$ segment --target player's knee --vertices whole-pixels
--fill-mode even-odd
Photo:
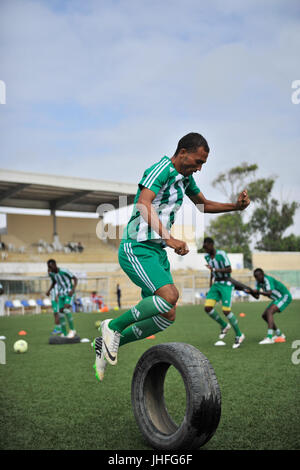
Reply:
[[[161,315],[163,316],[169,320],[169,321],[173,321],[174,322],[176,318],[176,306],[173,307],[173,308],[169,310],[170,311],[164,314]]]
[[[211,306],[204,306],[204,309],[206,313],[210,313],[213,309],[213,307]]]
[[[222,309],[223,314],[226,316],[228,316],[230,314],[231,310],[229,309]]]
[[[177,289],[174,285],[172,285],[161,294],[159,295],[165,300],[169,303],[175,306],[177,302],[179,297],[179,293]]]

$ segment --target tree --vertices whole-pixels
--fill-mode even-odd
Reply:
[[[300,236],[297,236],[293,234],[283,238],[281,241],[281,249],[277,251],[300,251]]]
[[[259,250],[268,251],[285,251],[289,247],[288,251],[296,251],[299,247],[298,241],[300,237],[294,235],[284,238],[283,235],[287,228],[293,225],[294,214],[299,206],[298,202],[284,203],[280,206],[279,202],[274,197],[260,202],[259,206],[255,209],[249,223],[252,233],[259,235],[259,239],[255,247]]]
[[[251,253],[249,245],[251,234],[248,225],[243,222],[242,215],[239,211],[234,213],[226,213],[211,221],[208,231],[209,235],[214,239],[216,246],[220,247],[226,251],[233,253],[244,253],[244,263],[246,267],[251,267]]]
[[[243,253],[245,266],[251,268],[252,266],[251,251],[249,246],[251,235],[249,224],[243,222],[244,212],[225,213],[210,222],[208,229],[208,233],[215,241],[216,245],[227,251],[234,253]],[[249,183],[254,182],[255,175],[258,168],[257,164],[248,164],[244,161],[242,164],[230,169],[226,172],[219,174],[212,183],[212,186],[218,189],[232,202],[236,202],[238,194],[249,185]]]
[[[244,163],[218,175],[211,185],[219,189],[232,202],[236,201],[238,193],[243,189],[247,189],[251,202],[250,208],[243,212],[230,213],[219,216],[210,223],[207,230],[208,235],[213,237],[217,245],[230,252],[242,252],[244,256],[245,266],[251,268],[251,252],[249,244],[254,237],[258,239],[255,249],[269,251],[293,251],[300,250],[300,237],[295,235],[284,237],[284,233],[287,228],[293,225],[294,216],[299,205],[296,201],[281,203],[272,197],[272,191],[277,177],[273,177],[256,179],[258,165]],[[250,215],[247,224],[244,220],[245,214]]]
[[[244,189],[249,180],[254,178],[258,167],[255,163],[250,165],[245,162],[244,161],[241,165],[233,168],[224,173],[220,173],[212,183],[212,186],[220,190],[231,202],[235,202],[238,194]]]

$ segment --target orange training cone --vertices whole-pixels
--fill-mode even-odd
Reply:
[[[146,338],[147,339],[155,339],[155,335],[151,335]]]
[[[247,315],[244,313],[240,313],[239,316],[241,317],[245,317]]]
[[[23,330],[22,330],[20,331],[19,331],[18,335],[22,336],[27,335],[27,332]]]

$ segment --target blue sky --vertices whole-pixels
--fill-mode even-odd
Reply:
[[[211,153],[205,169],[195,178],[205,195],[211,199],[225,200],[223,195],[210,185],[217,173],[245,161],[259,164],[259,176],[278,175],[274,195],[281,200],[300,200],[299,178],[300,106],[291,103],[292,82],[300,78],[300,2],[292,0],[213,0],[209,2],[194,0],[129,0],[125,1],[77,0],[0,0],[0,79],[6,81],[6,105],[0,105],[0,167],[26,171],[87,177],[116,181],[137,182],[145,168],[166,154],[172,156],[180,137],[191,131],[201,132],[209,142]],[[293,230],[300,234],[300,211],[298,211]]]

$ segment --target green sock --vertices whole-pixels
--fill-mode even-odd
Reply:
[[[145,338],[156,333],[158,333],[164,330],[168,327],[172,325],[175,321],[171,321],[164,317],[160,315],[156,315],[152,317],[135,323],[122,331],[120,341],[120,346],[135,341]]]
[[[163,314],[169,312],[174,306],[168,302],[164,299],[159,296],[155,295],[147,297],[140,301],[137,305],[133,307],[129,310],[125,312],[119,317],[110,321],[109,326],[112,329],[121,333],[126,328],[130,325],[137,322],[150,318],[158,314]]]
[[[242,334],[238,326],[238,322],[237,319],[233,313],[234,312],[230,312],[227,316],[228,319],[236,334],[236,336],[241,336]]]
[[[219,316],[217,312],[213,309],[212,311],[208,312],[207,312],[210,317],[220,324],[222,329],[224,329],[227,325],[227,323]]]
[[[62,334],[63,332],[64,336],[67,336],[67,332],[66,325],[65,317],[63,313],[60,313],[59,316],[60,323]]]
[[[61,327],[61,325],[59,325],[55,324],[55,330],[57,330],[57,332],[62,332]]]
[[[267,337],[270,338],[274,337],[273,336],[274,330],[272,329],[268,329],[267,333]]]
[[[74,330],[74,326],[72,314],[70,310],[66,308],[64,308],[64,312],[66,316],[69,327],[72,330]]]

